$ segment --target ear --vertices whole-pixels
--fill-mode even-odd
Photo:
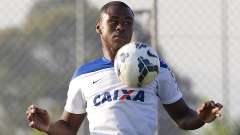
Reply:
[[[96,32],[100,34],[102,34],[101,31],[100,26],[100,22],[98,20],[96,23]]]

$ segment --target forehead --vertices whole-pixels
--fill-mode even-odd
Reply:
[[[128,18],[132,18],[133,20],[133,15],[132,11],[128,8],[117,6],[111,6],[107,9],[106,13],[103,14],[102,17],[109,17],[113,16],[118,17]]]

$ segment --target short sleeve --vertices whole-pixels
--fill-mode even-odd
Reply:
[[[81,77],[79,76],[75,78],[71,80],[71,81],[69,85],[68,95],[65,107],[63,108],[67,111],[71,113],[77,114],[81,114],[86,112],[86,100],[84,98],[83,94],[81,90]]]
[[[162,67],[158,76],[157,79],[159,81],[158,86],[158,95],[160,99],[160,101],[164,104],[170,104],[175,102],[181,98],[182,97],[182,93],[180,91],[176,81],[175,78],[174,74],[170,68],[166,65],[167,66]]]

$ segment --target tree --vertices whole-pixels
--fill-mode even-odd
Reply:
[[[25,133],[30,132],[34,132],[28,126],[28,121],[24,113],[29,105],[33,103],[39,105],[45,109],[47,109],[53,118],[53,121],[59,118],[62,112],[66,99],[68,84],[76,67],[76,54],[75,50],[76,40],[76,4],[75,0],[60,0],[56,1],[38,1],[33,7],[29,13],[26,22],[22,27],[6,29],[0,32],[0,54],[1,58],[0,65],[0,89],[2,93],[0,95],[1,107],[3,108],[0,117],[3,122],[0,125],[0,134],[4,135],[15,134],[20,131]],[[101,42],[99,36],[95,31],[95,23],[99,13],[96,8],[90,6],[86,3],[84,22],[85,22],[84,28],[85,36],[91,38],[85,38],[85,47],[83,48],[87,54],[86,61],[90,61],[102,55],[101,46]],[[188,79],[180,79],[176,78],[182,82],[178,83],[180,87],[186,87],[186,90],[190,91],[191,87]],[[144,34],[137,34],[145,37],[136,37],[137,41],[145,42],[149,44],[150,38],[149,32]],[[137,22],[135,22],[134,33],[140,33],[143,31],[141,25]],[[162,123],[169,122],[169,120],[161,119]],[[189,97],[193,97],[190,92]],[[167,130],[171,128],[168,126]]]
[[[0,54],[1,58],[0,65],[1,69],[0,78],[1,83],[0,88],[2,92],[0,96],[1,103],[3,110],[1,114],[1,119],[4,123],[0,124],[1,127],[0,134],[6,135],[11,134],[15,134],[23,129],[30,129],[27,124],[22,123],[29,123],[26,119],[26,115],[17,115],[19,114],[23,114],[31,103],[37,104],[43,100],[43,105],[48,105],[50,113],[54,112],[54,116],[58,118],[60,117],[65,100],[68,87],[68,83],[75,68],[75,34],[75,24],[76,20],[75,15],[75,7],[74,3],[70,3],[58,4],[58,7],[53,8],[54,4],[53,1],[49,1],[50,5],[48,10],[44,9],[42,14],[37,14],[37,5],[42,5],[39,3],[36,4],[33,11],[34,15],[29,15],[29,16],[26,22],[22,27],[6,29],[0,32],[0,48],[1,46]],[[48,100],[54,97],[54,101]],[[65,3],[62,1],[55,1],[56,3],[60,2]]]

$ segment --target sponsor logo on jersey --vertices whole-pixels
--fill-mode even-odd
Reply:
[[[142,90],[115,90],[112,92],[104,92],[106,93],[96,95],[93,100],[94,106],[98,106],[107,102],[111,102],[117,100],[127,100],[139,102],[144,102],[144,91]]]
[[[172,70],[168,67],[167,69],[168,69],[174,81],[176,88],[177,91],[179,91],[179,88],[177,84],[175,76]]]

